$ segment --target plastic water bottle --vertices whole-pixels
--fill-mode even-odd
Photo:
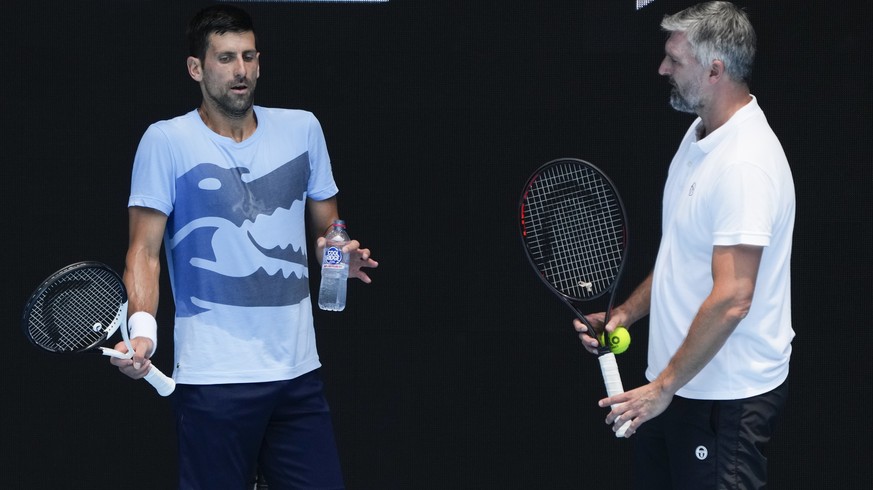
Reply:
[[[335,311],[341,311],[345,308],[347,289],[347,282],[349,271],[349,255],[342,252],[342,248],[351,240],[346,231],[346,226],[344,220],[335,220],[332,228],[326,236],[327,242],[324,249],[323,255],[318,305],[322,310]]]

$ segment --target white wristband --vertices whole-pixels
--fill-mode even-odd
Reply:
[[[155,318],[149,313],[145,311],[139,311],[130,316],[128,320],[129,335],[131,339],[137,337],[145,337],[151,339],[153,343],[153,347],[151,352],[148,357],[152,357],[156,351],[157,345],[157,324]]]

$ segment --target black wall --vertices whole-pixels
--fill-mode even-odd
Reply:
[[[348,308],[340,314],[317,313],[318,341],[349,489],[578,489],[629,488],[631,441],[616,440],[602,422],[607,412],[595,406],[604,391],[596,361],[581,349],[570,326],[571,313],[541,286],[525,262],[515,231],[518,193],[529,173],[543,162],[562,156],[582,157],[605,169],[621,190],[632,221],[631,258],[622,288],[625,295],[651,268],[659,235],[661,189],[669,160],[691,119],[667,107],[668,84],[656,74],[665,38],[657,26],[661,18],[694,2],[658,0],[638,12],[631,0],[499,1],[393,1],[384,4],[244,3],[255,19],[262,58],[257,104],[313,110],[324,127],[340,190],[340,209],[351,230],[381,261],[370,286],[352,284]],[[5,365],[4,455],[2,489],[110,489],[128,487],[171,490],[175,480],[174,428],[168,400],[156,397],[147,384],[129,381],[101,358],[61,359],[37,353],[20,334],[19,317],[28,293],[48,274],[70,262],[95,258],[121,269],[127,240],[126,204],[132,158],[140,137],[149,123],[186,112],[199,104],[199,90],[185,71],[184,25],[204,1],[105,0],[73,2],[17,2],[2,10],[6,49],[2,105],[4,200],[14,219],[7,231],[10,360]],[[860,0],[829,2],[745,1],[759,34],[759,52],[752,88],[785,149],[794,172],[798,201],[793,280],[795,338],[789,404],[771,452],[772,489],[868,488],[871,425],[867,409],[871,388],[869,307],[873,226],[869,140],[873,127],[871,5]],[[619,358],[626,389],[644,383],[646,329],[639,323],[631,349]],[[163,328],[156,364],[170,371],[172,305],[166,292],[158,316]]]

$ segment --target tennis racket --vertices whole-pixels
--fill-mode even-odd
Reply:
[[[597,333],[580,309],[582,305],[609,294],[605,310],[607,323],[615,297],[616,287],[624,266],[627,247],[626,217],[622,201],[613,183],[603,172],[590,163],[578,159],[562,158],[545,163],[533,173],[522,190],[519,206],[521,240],[529,262],[545,285],[559,298],[572,309],[575,315],[587,326],[589,334],[597,338]],[[608,395],[612,396],[624,392],[614,352],[602,340],[598,352],[598,358]],[[616,436],[624,437],[630,420],[616,432]]]
[[[32,293],[26,304],[22,317],[22,326],[27,339],[35,346],[51,353],[72,354],[95,352],[118,358],[131,358],[133,354],[127,323],[128,296],[121,277],[113,270],[100,262],[86,261],[69,265],[52,274]],[[153,364],[145,378],[162,397],[171,394],[176,386],[174,380],[166,376]],[[129,353],[101,346],[119,329]]]

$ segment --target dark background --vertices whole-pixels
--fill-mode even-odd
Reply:
[[[651,268],[659,235],[661,190],[670,158],[692,118],[667,107],[668,83],[656,74],[666,37],[657,27],[661,18],[695,2],[658,0],[638,12],[631,0],[501,1],[394,1],[378,4],[244,3],[254,18],[262,57],[256,104],[310,109],[323,124],[338,183],[341,215],[380,264],[369,287],[353,281],[347,310],[338,314],[317,313],[318,343],[349,489],[629,489],[631,441],[616,440],[603,422],[606,412],[595,405],[605,392],[596,361],[582,350],[570,326],[571,312],[545,290],[528,267],[516,235],[517,196],[529,172],[550,159],[567,156],[587,159],[604,169],[621,189],[631,219],[631,256],[620,294],[625,295]],[[19,330],[19,315],[29,293],[47,275],[69,262],[95,258],[121,270],[127,241],[126,203],[132,157],[147,124],[187,112],[199,104],[199,88],[186,74],[184,25],[204,1],[88,0],[76,2],[13,2],[2,9],[5,50],[2,120],[5,207],[14,218],[5,239],[12,268],[7,280],[9,361],[5,361],[4,446],[0,486],[5,489],[172,489],[176,483],[174,428],[168,400],[156,396],[146,383],[129,381],[101,358],[55,358],[30,347]],[[873,231],[869,142],[873,126],[871,7],[866,1],[817,2],[745,1],[760,39],[752,88],[792,163],[798,199],[793,271],[795,337],[788,407],[771,449],[771,481],[773,489],[870,488],[870,363],[871,330],[864,311],[869,306]],[[645,320],[634,326],[632,349],[618,358],[626,389],[643,383],[647,328]],[[166,291],[158,315],[163,332],[155,364],[170,371],[172,304]]]

